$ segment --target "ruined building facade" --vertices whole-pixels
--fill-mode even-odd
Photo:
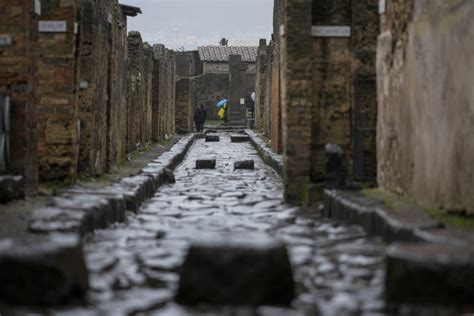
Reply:
[[[30,194],[36,193],[39,181],[57,181],[74,182],[80,173],[100,176],[125,159],[127,154],[143,144],[164,139],[174,134],[174,90],[175,84],[174,53],[164,48],[158,51],[142,41],[140,34],[135,32],[127,33],[127,18],[142,13],[139,8],[121,4],[117,0],[95,1],[78,0],[68,1],[43,0],[39,1],[12,1],[0,5],[0,14],[2,21],[0,28],[0,102],[1,111],[0,154],[0,187],[12,188],[10,176],[21,176],[15,179],[15,190]]]
[[[275,151],[279,151],[274,133],[281,119],[286,199],[296,203],[308,202],[312,199],[320,199],[326,176],[325,148],[327,144],[338,144],[343,150],[349,179],[378,186],[388,191],[414,199],[421,205],[461,214],[474,213],[474,179],[470,162],[474,157],[472,136],[473,98],[472,92],[473,48],[469,40],[474,33],[473,4],[465,1],[453,1],[449,3],[434,3],[430,1],[368,0],[287,0],[283,1],[275,0],[275,26],[273,40],[267,45],[262,41],[258,50],[256,119],[258,128],[269,137]],[[273,77],[276,55],[279,59],[280,74]],[[271,113],[281,107],[281,118]],[[275,101],[274,91],[280,89],[277,98],[281,96],[281,101]],[[280,81],[280,85],[275,85],[275,78]]]

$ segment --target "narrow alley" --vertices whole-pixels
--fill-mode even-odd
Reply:
[[[0,0],[0,316],[474,316],[474,79],[474,1],[377,0]]]

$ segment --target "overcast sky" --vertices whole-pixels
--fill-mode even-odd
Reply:
[[[270,38],[272,30],[273,0],[120,0],[120,3],[141,7],[143,14],[136,17],[128,17],[128,29],[140,31],[144,40],[152,44],[161,43],[172,49],[179,49],[183,47],[188,50],[194,49],[202,45],[217,45],[222,37],[240,40],[255,40],[257,44],[259,38]]]

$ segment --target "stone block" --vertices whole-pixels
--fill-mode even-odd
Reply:
[[[20,198],[24,195],[24,182],[22,176],[11,176],[5,175],[7,176],[0,176],[0,203],[5,203]]]
[[[388,249],[386,257],[386,297],[389,302],[423,304],[461,306],[472,306],[474,301],[474,249],[470,247],[460,247],[448,244],[421,243],[411,244],[406,243],[394,245]]]
[[[231,135],[231,142],[236,143],[249,142],[250,140],[249,136],[245,135]]]
[[[254,164],[254,160],[245,160],[243,161],[236,161],[234,164],[234,169],[237,170],[241,169],[244,170],[254,170],[255,168]]]
[[[242,235],[229,234],[227,235],[211,235],[196,242],[191,246],[184,263],[181,272],[177,301],[186,305],[208,304],[213,305],[289,305],[294,297],[294,289],[291,266],[286,248],[281,242],[276,241],[265,235],[259,234],[242,236]]]
[[[8,239],[0,241],[0,290],[0,296],[4,302],[20,305],[50,305],[63,304],[84,299],[89,285],[88,280],[88,275],[82,249],[81,239],[78,234],[50,234],[42,236],[26,236],[20,239]]]
[[[205,141],[208,142],[218,142],[220,141],[220,137],[217,135],[206,135],[205,137]]]
[[[215,169],[216,167],[216,160],[214,159],[202,159],[200,160],[196,160],[196,169]]]
[[[208,129],[203,132],[207,135],[208,134],[213,134],[217,133],[217,129]]]

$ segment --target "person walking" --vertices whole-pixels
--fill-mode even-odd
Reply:
[[[204,131],[204,127],[207,117],[207,112],[203,104],[200,105],[201,115],[201,120],[202,118],[201,122],[200,131],[202,132]]]
[[[194,118],[195,128],[197,132],[201,132],[201,126],[203,119],[203,113],[201,107],[197,106],[194,113]]]

